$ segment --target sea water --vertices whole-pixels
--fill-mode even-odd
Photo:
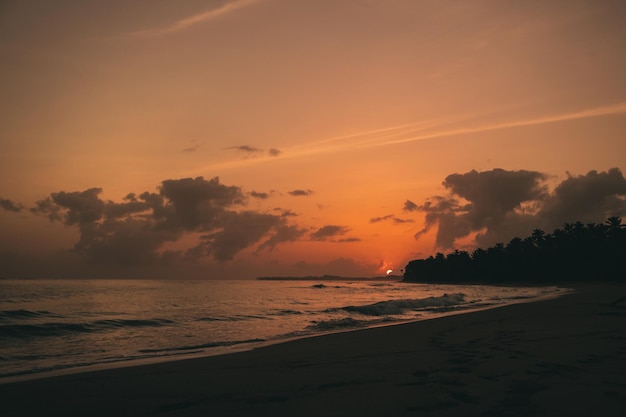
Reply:
[[[565,290],[555,287],[511,287],[428,285],[385,281],[272,281],[226,280],[186,281],[174,280],[1,280],[0,285],[0,382],[13,380],[17,377],[42,377],[59,370],[86,370],[96,365],[121,366],[135,361],[176,359],[193,356],[221,354],[294,338],[437,317],[443,315],[559,295]]]

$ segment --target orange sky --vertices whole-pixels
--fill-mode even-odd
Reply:
[[[248,278],[259,275],[314,274],[375,275],[391,268],[398,272],[409,260],[453,247],[437,247],[437,224],[420,236],[425,224],[424,202],[435,195],[448,196],[456,185],[442,186],[449,174],[501,170],[538,172],[549,193],[568,178],[598,190],[611,177],[615,186],[580,216],[622,215],[624,196],[619,178],[601,175],[613,168],[626,169],[626,50],[626,5],[613,1],[556,0],[551,2],[414,0],[319,0],[198,0],[74,1],[54,2],[29,0],[1,2],[0,8],[0,202],[1,276],[165,277]],[[103,189],[93,200],[121,204],[129,193],[154,193],[162,196],[171,213],[159,219],[152,208],[115,218],[104,215],[73,222],[66,217],[71,206],[51,194],[81,192],[93,188]],[[162,181],[201,177],[207,182],[217,176],[221,186],[236,187],[245,204],[198,200],[193,210],[215,206],[217,217],[203,217],[192,225],[184,215],[207,215],[182,211],[184,202],[164,195]],[[475,221],[468,235],[458,231],[454,247],[472,248],[475,233],[508,237],[500,227],[523,232],[533,221],[525,217],[519,225]],[[559,221],[576,221],[556,214],[555,198],[534,196],[547,214],[535,218],[537,227],[557,227]],[[119,257],[140,245],[146,258],[132,263]],[[499,219],[519,213],[518,205]],[[49,221],[54,206],[59,219]],[[216,255],[228,244],[228,255]],[[419,208],[406,208],[407,199]],[[440,210],[432,216],[441,222]],[[52,206],[37,205],[48,199]],[[596,169],[600,177],[587,176]]]

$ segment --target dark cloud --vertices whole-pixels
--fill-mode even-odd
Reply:
[[[575,176],[570,175],[554,189],[553,193],[545,202],[541,214],[548,222],[573,222],[577,221],[590,222],[603,221],[606,217],[623,215],[626,204],[626,181],[619,169],[613,168],[606,172],[591,171],[585,175]]]
[[[104,209],[104,213],[107,218],[119,218],[128,216],[137,213],[145,212],[151,208],[151,204],[145,201],[139,201],[134,199],[124,203],[116,203],[109,201],[105,203]]]
[[[251,154],[256,154],[264,152],[263,151],[263,150],[258,148],[247,145],[239,145],[241,146],[236,146],[226,147],[222,149],[229,150],[235,150],[246,153]]]
[[[414,220],[410,219],[405,219],[394,217],[393,218],[393,223],[396,224],[414,223]]]
[[[298,214],[290,210],[284,210],[279,208],[274,210],[281,211],[281,217],[294,217],[298,216]]]
[[[454,194],[459,196],[472,203],[469,220],[475,223],[475,228],[487,217],[500,217],[518,207],[522,202],[536,200],[545,196],[547,189],[541,182],[545,179],[545,175],[538,172],[521,170],[517,171],[507,171],[500,169],[495,169],[491,171],[478,172],[474,170],[465,174],[453,174],[448,176],[442,184]]]
[[[403,210],[406,211],[414,211],[418,210],[418,205],[413,202],[409,200],[406,200],[404,204]]]
[[[251,197],[252,197],[260,199],[265,199],[269,198],[269,193],[252,191],[252,192],[249,193]]]
[[[36,202],[36,207],[30,210],[36,213],[46,213],[51,221],[62,220],[68,225],[83,225],[92,223],[102,218],[104,211],[105,203],[97,196],[102,192],[102,188],[93,188],[80,192],[64,192],[52,193],[50,197]],[[59,214],[61,211],[65,212],[63,216]]]
[[[106,263],[113,262],[117,264],[130,266],[141,265],[157,262],[162,259],[157,251],[165,242],[177,240],[181,236],[179,232],[162,228],[154,227],[148,222],[141,219],[127,218],[120,221],[106,221],[100,224],[95,224],[81,228],[81,238],[74,248],[79,252],[84,254],[93,263]]]
[[[394,217],[393,214],[389,214],[391,215],[388,215],[380,217],[376,217],[369,220],[370,223],[376,223],[381,222],[385,220],[391,219]]]
[[[345,238],[336,240],[336,242],[343,243],[359,242],[362,241],[360,238],[354,237],[348,237],[350,238]]]
[[[255,147],[248,145],[242,145],[238,146],[234,146],[222,148],[222,149],[227,150],[235,150],[247,154],[247,156],[257,156],[261,154],[266,152],[269,156],[274,157],[280,156],[282,152],[278,149],[274,148],[271,148],[266,151],[263,149]]]
[[[288,195],[289,194],[292,196],[309,196],[313,194],[313,191],[311,190],[295,189],[297,190],[288,191]]]
[[[39,214],[47,214],[49,221],[58,221],[62,220],[61,214],[59,214],[61,211],[61,207],[55,203],[49,196],[47,198],[40,200],[35,203],[35,207],[30,209],[32,213]]]
[[[500,169],[482,172],[472,171],[465,174],[453,174],[448,176],[442,184],[450,191],[448,196],[433,196],[421,205],[415,205],[415,210],[425,212],[425,227],[414,236],[419,238],[437,224],[436,244],[441,248],[453,248],[456,239],[476,233],[476,243],[482,247],[508,241],[515,236],[527,235],[536,227],[550,231],[566,222],[582,221],[589,222],[603,222],[606,217],[613,215],[623,215],[626,211],[626,183],[619,169],[615,168],[603,173],[592,171],[583,176],[569,176],[550,193],[545,183],[547,175],[533,171],[507,171]]]
[[[12,201],[8,199],[0,198],[0,207],[8,211],[17,212],[15,213],[20,212],[23,208],[22,204],[17,204]]]
[[[216,260],[223,261],[227,261],[232,260],[235,254],[257,242],[271,230],[282,223],[281,219],[276,216],[248,211],[238,213],[234,212],[230,212],[225,216],[221,225],[222,230],[203,236],[202,239],[207,250],[207,254],[212,254]]]
[[[158,193],[145,192],[139,195],[130,192],[120,203],[99,199],[102,189],[92,188],[84,191],[52,193],[50,197],[37,202],[33,212],[47,215],[51,221],[62,221],[69,226],[77,226],[81,235],[73,250],[85,256],[90,262],[106,264],[134,265],[155,263],[174,259],[197,259],[204,256],[210,256],[220,261],[232,260],[238,252],[265,240],[260,247],[270,249],[281,243],[296,239],[306,232],[287,225],[285,216],[238,209],[245,205],[245,197],[239,187],[222,185],[217,177],[209,180],[199,177],[163,180]],[[163,243],[176,241],[188,233],[199,234],[199,244],[186,251],[162,251]]]
[[[259,251],[265,249],[273,250],[277,245],[287,242],[292,242],[296,241],[306,234],[308,230],[299,228],[293,225],[282,224],[274,228],[274,233],[265,241],[258,247]]]
[[[369,222],[372,223],[378,223],[383,221],[390,220],[395,224],[411,223],[415,222],[413,220],[409,219],[405,219],[397,218],[395,215],[391,214],[385,216],[372,218]]]
[[[183,153],[191,153],[196,152],[199,147],[199,145],[194,145],[196,146],[189,147],[182,150]]]
[[[351,230],[344,226],[332,225],[327,225],[320,228],[316,231],[311,234],[310,237],[313,240],[328,240],[334,237],[344,235]]]
[[[216,226],[224,212],[230,206],[243,204],[245,199],[240,188],[235,186],[226,186],[220,183],[218,176],[208,181],[202,177],[163,181],[160,190],[160,195],[169,200],[169,204],[165,207],[168,211],[167,215],[172,227],[181,227],[187,230],[208,230]]]

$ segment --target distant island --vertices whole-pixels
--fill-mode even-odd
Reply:
[[[257,280],[280,281],[382,281],[380,280],[389,281],[398,281],[403,279],[403,277],[398,275],[390,275],[370,277],[347,277],[332,275],[325,275],[321,276],[269,276],[257,277]]]
[[[434,283],[490,283],[523,282],[540,284],[573,281],[601,281],[626,282],[626,229],[620,217],[614,216],[607,219],[604,224],[575,222],[564,224],[563,228],[556,229],[549,234],[539,229],[534,229],[531,235],[525,238],[514,237],[508,244],[499,243],[486,249],[480,248],[470,253],[457,250],[446,255],[438,253],[425,259],[412,260],[405,267],[403,282]]]

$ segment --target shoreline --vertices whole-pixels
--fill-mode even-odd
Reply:
[[[233,354],[90,372],[0,385],[0,398],[5,416],[56,415],[129,415],[189,416],[206,414],[248,416],[316,416],[320,414],[350,416],[410,416],[585,415],[622,416],[626,408],[626,285],[575,285],[576,292],[549,300],[514,304],[498,308],[422,321],[305,338]]]
[[[486,310],[495,309],[517,304],[538,302],[564,296],[576,290],[563,286],[548,286],[557,288],[559,292],[546,294],[528,299],[521,299],[501,304],[492,304],[476,307],[462,307],[423,317],[380,323],[364,326],[359,326],[325,331],[318,333],[297,335],[281,336],[265,340],[252,341],[238,344],[213,347],[207,350],[178,354],[121,360],[84,365],[72,366],[57,369],[43,370],[0,377],[0,385],[45,379],[71,375],[141,366],[146,366],[181,361],[200,359],[209,357],[229,355],[263,348],[279,344],[292,342],[297,340],[321,337],[338,333],[358,332],[381,327],[396,326],[437,319],[450,316],[470,314]],[[518,288],[522,285],[510,285]]]

